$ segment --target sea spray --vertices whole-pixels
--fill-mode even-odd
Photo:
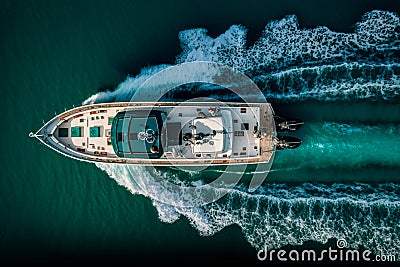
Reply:
[[[377,253],[396,254],[400,248],[399,240],[400,236],[400,185],[391,183],[379,184],[351,183],[338,183],[328,184],[304,183],[299,185],[281,184],[266,184],[258,188],[256,192],[252,193],[247,192],[247,187],[240,185],[233,189],[229,189],[226,197],[205,206],[191,207],[178,207],[180,195],[175,199],[171,198],[169,204],[154,200],[153,204],[157,210],[162,221],[172,223],[176,221],[181,216],[185,216],[201,235],[208,236],[213,235],[229,225],[236,224],[240,226],[247,240],[257,249],[261,249],[267,244],[267,249],[276,249],[288,244],[300,245],[309,240],[325,243],[331,238],[344,238],[348,243],[350,248],[357,248],[364,247]],[[143,179],[148,182],[155,179],[146,172],[144,167],[97,164],[98,167],[104,170],[121,185],[126,187],[129,191],[154,199],[159,198],[154,194],[160,194],[164,188],[160,185],[154,184],[153,190],[142,190],[135,185],[134,180]],[[125,169],[134,170],[127,176]]]
[[[400,21],[398,15],[394,13],[381,11],[373,11],[364,15],[362,21],[356,24],[354,33],[336,33],[323,26],[312,29],[300,29],[296,15],[290,15],[278,21],[272,21],[266,26],[260,39],[246,50],[246,27],[234,25],[224,33],[214,39],[208,36],[206,29],[195,29],[182,31],[179,35],[183,52],[177,56],[176,62],[181,63],[195,61],[212,61],[232,67],[247,74],[260,88],[266,97],[272,101],[292,101],[307,100],[336,101],[364,99],[371,100],[398,101],[400,96]],[[160,65],[143,69],[140,74],[135,77],[129,77],[113,91],[101,92],[85,101],[84,104],[112,101],[128,101],[139,86],[153,74],[166,68],[169,65]],[[220,100],[225,100],[222,95],[217,94]],[[202,92],[206,97],[208,92]],[[173,93],[168,96],[174,98]],[[213,91],[216,87],[210,87]]]
[[[396,254],[400,249],[400,185],[393,183],[335,183],[335,177],[326,177],[331,183],[266,183],[250,194],[244,182],[231,189],[221,188],[215,190],[226,190],[227,196],[207,205],[187,207],[179,206],[182,197],[194,202],[190,197],[177,194],[166,202],[159,201],[159,195],[165,194],[163,184],[158,182],[163,179],[187,186],[206,183],[205,173],[212,173],[213,169],[200,173],[186,173],[179,170],[154,169],[138,166],[96,164],[133,194],[140,194],[152,199],[162,221],[172,223],[184,215],[201,235],[212,235],[232,224],[238,224],[250,244],[257,249],[265,248],[276,249],[288,244],[298,245],[310,240],[326,243],[329,238],[345,238],[350,248],[364,247],[378,253]],[[336,33],[323,26],[310,29],[300,29],[296,15],[291,15],[279,20],[269,22],[259,39],[247,48],[245,27],[236,24],[216,38],[209,37],[205,28],[182,31],[179,35],[183,52],[177,56],[176,63],[195,61],[212,61],[227,65],[243,72],[253,79],[270,101],[294,103],[301,101],[329,102],[380,101],[398,104],[400,88],[400,63],[399,18],[397,14],[383,11],[373,11],[364,15],[361,21],[355,25],[354,33]],[[398,146],[394,145],[399,135],[399,124],[357,123],[346,123],[339,121],[310,121],[299,131],[304,143],[297,151],[285,152],[276,158],[272,171],[279,171],[279,175],[286,176],[289,170],[295,170],[292,179],[296,181],[296,171],[312,170],[313,175],[323,175],[320,169],[362,169],[371,165],[380,168],[398,168],[400,163]],[[136,89],[153,74],[167,67],[163,65],[144,69],[137,77],[129,77],[114,90],[100,93],[88,99],[84,104],[112,101],[129,101]],[[205,86],[197,93],[203,96],[215,95],[220,100],[236,100],[231,96],[216,93],[215,88]],[[188,93],[188,97],[196,97]]]

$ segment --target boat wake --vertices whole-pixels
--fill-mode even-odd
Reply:
[[[227,191],[225,197],[217,201],[204,206],[180,207],[180,198],[186,197],[178,194],[167,203],[156,201],[164,193],[165,187],[156,182],[156,175],[164,176],[162,173],[155,174],[148,171],[143,167],[97,164],[97,166],[105,171],[121,185],[125,187],[134,194],[140,194],[153,199],[153,204],[163,222],[172,223],[184,216],[189,219],[192,226],[196,228],[201,235],[206,236],[213,235],[229,225],[236,224],[240,226],[244,235],[250,244],[257,249],[262,249],[266,243],[268,249],[276,249],[288,244],[300,245],[309,240],[325,243],[332,238],[342,238],[346,240],[351,248],[366,248],[377,253],[397,255],[400,245],[398,241],[400,237],[400,185],[392,183],[377,184],[353,183],[336,183],[332,184],[304,183],[296,185],[286,184],[267,184],[260,187],[253,193],[249,193],[246,186],[240,185],[232,189],[218,189]],[[136,182],[140,179],[141,186]],[[191,198],[186,201],[196,201]]]
[[[298,168],[310,170],[332,169],[337,168],[353,170],[366,168],[372,165],[376,167],[387,168],[400,168],[400,146],[394,145],[394,141],[400,134],[400,124],[394,124],[369,125],[359,124],[354,124],[331,122],[311,122],[304,125],[301,133],[302,145],[294,151],[284,151],[284,153],[279,152],[275,158],[273,169],[288,166],[295,166]]]
[[[298,132],[304,144],[294,151],[283,151],[277,154],[271,173],[278,178],[288,176],[295,182],[300,173],[312,182],[288,183],[265,183],[254,192],[249,192],[245,184],[241,183],[233,188],[214,188],[226,196],[208,205],[185,207],[181,205],[182,201],[197,203],[194,195],[184,195],[180,192],[168,192],[163,180],[184,186],[196,186],[207,182],[205,177],[211,173],[217,174],[224,171],[219,169],[202,172],[188,172],[168,168],[152,169],[147,167],[98,164],[96,165],[133,194],[141,194],[151,199],[162,221],[172,223],[184,215],[201,235],[212,235],[229,225],[238,224],[251,245],[260,250],[266,244],[268,249],[276,249],[288,244],[297,245],[309,240],[325,243],[331,238],[345,238],[352,249],[362,246],[375,252],[397,254],[400,248],[400,185],[396,183],[375,183],[335,182],[335,169],[347,170],[357,182],[355,170],[398,169],[400,165],[400,146],[393,144],[400,132],[399,122],[382,123],[371,121],[368,125],[357,122],[327,121],[321,120],[307,122]],[[310,29],[300,29],[296,16],[292,15],[279,20],[269,22],[259,39],[253,45],[246,47],[246,29],[242,26],[233,26],[216,38],[208,37],[206,29],[194,29],[182,31],[179,35],[183,52],[176,58],[176,63],[196,61],[212,61],[227,65],[243,72],[253,79],[271,103],[297,103],[307,101],[337,103],[339,110],[342,102],[350,103],[354,101],[385,102],[389,105],[398,105],[400,98],[400,22],[398,14],[382,11],[373,11],[364,15],[360,22],[356,24],[353,33],[336,33],[323,26]],[[144,69],[135,77],[129,77],[114,90],[99,93],[86,100],[83,104],[115,101],[129,101],[143,82],[152,75],[169,66],[161,65]],[[204,86],[197,90],[179,89],[167,96],[178,100],[201,96],[215,97],[222,101],[235,100],[235,95],[220,93],[211,86]],[[163,194],[168,201],[158,201]],[[331,181],[326,184],[318,181]]]

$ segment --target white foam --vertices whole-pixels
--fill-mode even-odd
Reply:
[[[196,61],[208,61],[221,63],[232,67],[236,69],[241,69],[244,64],[246,64],[245,60],[245,55],[246,51],[245,47],[246,43],[246,33],[247,31],[244,27],[237,25],[232,26],[223,34],[214,39],[208,36],[207,35],[207,29],[199,29],[187,30],[180,32],[179,36],[183,53],[177,57],[177,63]]]
[[[128,76],[126,80],[117,86],[119,87],[112,91],[111,89],[104,92],[100,92],[90,97],[82,103],[83,105],[96,103],[111,102],[119,102],[130,101],[133,95],[136,91],[145,81],[156,73],[165,69],[170,66],[165,64],[161,65],[144,68],[141,71],[137,76],[133,77]]]
[[[296,186],[281,184],[269,184],[259,188],[253,193],[249,193],[246,187],[240,186],[234,189],[218,188],[214,190],[227,193],[226,197],[205,206],[182,207],[184,201],[196,203],[195,195],[186,195],[181,192],[171,192],[164,181],[172,182],[176,185],[188,186],[180,176],[188,176],[180,171],[168,172],[135,166],[96,164],[118,183],[134,194],[139,194],[151,198],[162,222],[172,223],[184,215],[201,235],[212,235],[232,224],[239,225],[250,244],[258,249],[267,244],[269,249],[281,247],[288,244],[298,245],[308,240],[313,240],[325,243],[330,238],[345,238],[351,247],[363,246],[379,253],[397,253],[400,248],[400,215],[400,185],[394,184],[369,185],[365,184],[340,184],[326,185],[309,183]],[[393,12],[373,11],[365,15],[360,23],[356,25],[354,33],[334,33],[326,27],[317,27],[313,29],[300,29],[296,16],[290,16],[268,23],[260,39],[246,50],[246,28],[242,26],[233,26],[216,38],[208,37],[206,29],[194,29],[181,32],[179,36],[183,52],[177,58],[177,63],[193,61],[212,61],[228,65],[249,74],[260,85],[265,95],[273,98],[300,99],[321,99],[325,101],[356,99],[391,99],[399,96],[399,65],[395,58],[391,58],[392,52],[399,49],[398,34],[394,29],[399,26],[399,17]],[[338,147],[350,150],[350,143],[323,139],[325,134],[337,134],[340,138],[351,137],[361,133],[382,134],[382,128],[378,128],[332,123],[318,126],[320,140],[301,146],[298,153],[335,151]],[[84,104],[112,101],[129,101],[137,88],[153,74],[167,67],[163,65],[144,69],[135,77],[129,77],[114,90],[99,93],[86,100]],[[383,73],[379,77],[366,73],[367,68]],[[386,133],[392,137],[400,131],[394,127]],[[277,81],[278,89],[271,88],[268,84],[273,80]],[[192,186],[203,185],[203,181],[191,182]],[[354,77],[352,71],[361,71],[360,76]],[[375,53],[380,53],[380,59],[374,58]],[[197,177],[199,173],[190,173],[191,177]],[[361,158],[361,162],[365,162],[366,158]],[[303,160],[309,155],[302,155]],[[313,85],[305,86],[311,81]]]
[[[296,186],[292,186],[285,184],[270,184],[259,187],[255,193],[248,193],[246,186],[240,186],[235,189],[230,189],[226,197],[208,205],[196,207],[178,207],[179,199],[186,196],[177,195],[167,203],[158,202],[156,194],[162,194],[162,187],[155,183],[153,187],[138,185],[165,178],[161,172],[151,174],[142,167],[132,167],[97,164],[100,168],[104,170],[121,185],[126,187],[131,193],[143,195],[153,199],[153,204],[158,211],[160,220],[167,223],[173,223],[181,216],[185,216],[201,235],[213,235],[229,225],[236,224],[240,226],[247,239],[255,248],[260,249],[266,244],[268,249],[279,248],[287,244],[299,245],[308,240],[314,240],[325,244],[328,239],[342,237],[347,240],[351,248],[356,248],[361,245],[376,252],[383,253],[394,253],[400,249],[400,244],[396,241],[399,237],[399,233],[400,217],[395,215],[400,213],[400,186],[396,184],[380,184],[375,186],[361,183],[351,184],[338,184],[328,185],[307,183]],[[385,243],[381,243],[382,239],[390,240]],[[139,178],[140,182],[136,183]]]
[[[336,33],[323,26],[312,29],[300,29],[296,15],[290,15],[278,21],[271,21],[266,27],[260,39],[248,49],[244,48],[246,43],[245,37],[247,30],[241,26],[232,26],[223,34],[214,39],[208,36],[206,29],[194,29],[181,32],[180,37],[183,52],[177,57],[177,63],[200,60],[218,62],[235,68],[248,74],[260,87],[266,97],[280,99],[318,99],[325,100],[372,99],[376,98],[386,100],[399,95],[400,85],[399,71],[400,66],[396,61],[396,53],[400,48],[399,36],[395,29],[400,26],[399,17],[394,13],[379,11],[373,11],[364,15],[362,21],[356,25],[354,33]],[[376,69],[381,67],[382,77],[375,77],[363,71],[370,67]],[[339,77],[330,77],[339,68],[343,68],[347,75]],[[353,78],[350,72],[357,68],[362,72],[361,77]],[[278,82],[278,88],[271,88],[269,84],[270,80]],[[319,76],[325,75],[314,80],[306,72]]]
[[[400,64],[396,63],[377,64],[352,62],[350,63],[345,63],[315,66],[309,67],[297,67],[254,77],[254,81],[262,88],[266,97],[281,100],[303,100],[314,99],[328,101],[371,99],[376,99],[391,100],[399,96],[400,88],[400,77],[395,70],[400,70]],[[269,89],[272,83],[275,88],[273,90]]]

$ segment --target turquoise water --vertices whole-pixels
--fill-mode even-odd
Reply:
[[[400,148],[398,144],[400,129],[400,96],[399,14],[384,12],[365,13],[377,9],[398,12],[400,5],[390,1],[353,1],[341,1],[323,5],[318,1],[259,4],[255,1],[212,4],[204,1],[142,4],[131,1],[72,1],[65,3],[50,1],[9,1],[1,3],[0,49],[3,122],[3,143],[0,206],[0,259],[9,263],[22,261],[59,262],[69,261],[106,262],[156,261],[154,255],[165,261],[201,260],[257,262],[256,251],[267,243],[270,248],[297,246],[322,248],[337,238],[345,238],[350,245],[370,249],[377,253],[398,253],[400,246],[399,236]],[[300,117],[305,121],[304,127],[295,134],[304,140],[300,149],[277,153],[272,170],[264,184],[256,192],[248,193],[245,180],[227,193],[226,197],[208,206],[195,208],[174,207],[175,198],[168,203],[158,203],[159,187],[148,191],[144,186],[161,177],[174,181],[204,181],[218,175],[222,170],[188,173],[172,169],[127,168],[83,163],[62,156],[28,137],[29,132],[35,130],[57,113],[86,102],[129,100],[142,79],[162,68],[158,64],[172,64],[197,60],[211,60],[237,68],[253,78],[279,115]],[[223,100],[231,100],[232,96],[205,89],[197,93],[203,96],[215,96]],[[189,97],[187,93],[176,92],[175,98]]]

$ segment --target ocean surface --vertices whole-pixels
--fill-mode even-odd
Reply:
[[[0,194],[0,263],[101,263],[173,263],[180,265],[201,262],[268,264],[257,259],[259,249],[311,249],[320,250],[336,246],[336,240],[345,239],[348,249],[370,250],[376,255],[394,255],[400,259],[400,1],[269,1],[223,1],[216,3],[204,1],[150,1],[144,4],[133,1],[1,1],[0,6],[0,74],[2,118],[2,140]],[[217,188],[225,197],[207,205],[181,205],[185,202],[197,203],[193,196],[167,193],[162,181],[188,186],[204,184],[227,172],[222,168],[209,168],[203,171],[186,171],[173,168],[158,168],[84,163],[60,155],[28,136],[56,114],[83,104],[130,100],[133,94],[148,77],[172,65],[195,61],[213,61],[232,67],[248,75],[258,86],[277,115],[300,118],[306,123],[294,135],[304,141],[297,150],[277,151],[273,165],[263,184],[253,192],[247,185],[255,172],[250,165],[235,188]],[[171,92],[167,99],[184,100],[196,97],[210,97],[223,101],[238,100],[224,91],[204,86],[196,90],[185,88]]]

